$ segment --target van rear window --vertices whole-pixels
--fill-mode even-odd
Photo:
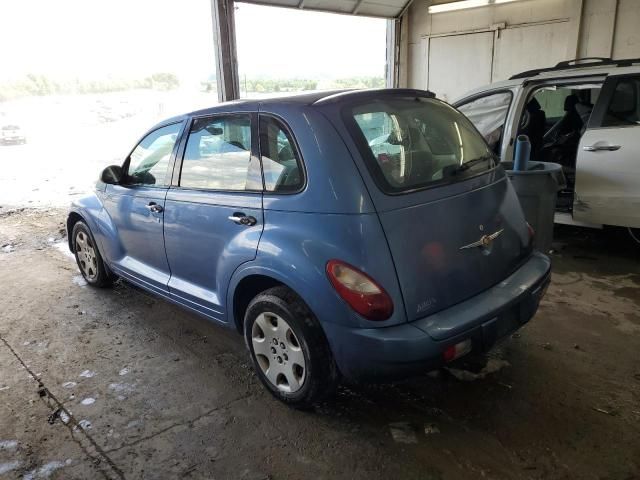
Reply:
[[[468,119],[448,104],[430,98],[393,96],[350,106],[346,112],[345,119],[357,145],[379,187],[385,192],[395,194],[453,182],[487,171],[495,166],[495,160],[485,141]]]

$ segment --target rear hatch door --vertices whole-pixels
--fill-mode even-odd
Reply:
[[[531,251],[528,230],[518,201],[508,179],[484,140],[469,120],[451,106],[428,96],[427,92],[404,91],[385,91],[369,97],[356,96],[341,109],[341,120],[349,134],[347,140],[354,148],[354,158],[361,169],[387,238],[404,300],[408,321],[424,317],[467,299],[502,281],[519,266]]]
[[[423,202],[401,208],[378,212],[393,258],[402,292],[409,321],[424,317],[469,298],[502,281],[516,269],[527,254],[527,232],[521,212],[511,186],[502,172],[491,172],[481,181],[484,185],[439,199]]]

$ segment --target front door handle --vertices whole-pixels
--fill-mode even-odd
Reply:
[[[616,151],[620,149],[622,147],[619,145],[601,145],[596,144],[592,145],[584,146],[582,150],[590,152],[601,151]]]
[[[257,219],[252,216],[248,216],[241,212],[237,212],[227,218],[239,225],[252,226],[257,223]]]
[[[163,207],[154,202],[149,202],[146,206],[146,207],[150,212],[155,213],[160,213],[163,211]]]

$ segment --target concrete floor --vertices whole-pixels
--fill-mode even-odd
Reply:
[[[25,211],[0,213],[0,469],[0,478],[91,479],[95,478],[336,479],[632,479],[640,477],[640,251],[614,233],[559,228],[552,284],[535,320],[494,352],[484,370],[445,372],[391,385],[342,388],[334,400],[312,412],[293,411],[266,394],[251,370],[241,337],[121,282],[114,289],[96,290],[84,285],[72,260],[57,245],[62,239],[63,211]]]

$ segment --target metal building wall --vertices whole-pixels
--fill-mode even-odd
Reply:
[[[399,85],[415,88],[429,88],[438,93],[439,88],[450,101],[467,90],[489,82],[503,80],[515,72],[540,67],[550,66],[560,61],[578,57],[599,56],[618,58],[640,57],[640,0],[526,0],[456,11],[428,14],[428,6],[444,1],[414,0],[402,21],[403,29],[400,48]]]

